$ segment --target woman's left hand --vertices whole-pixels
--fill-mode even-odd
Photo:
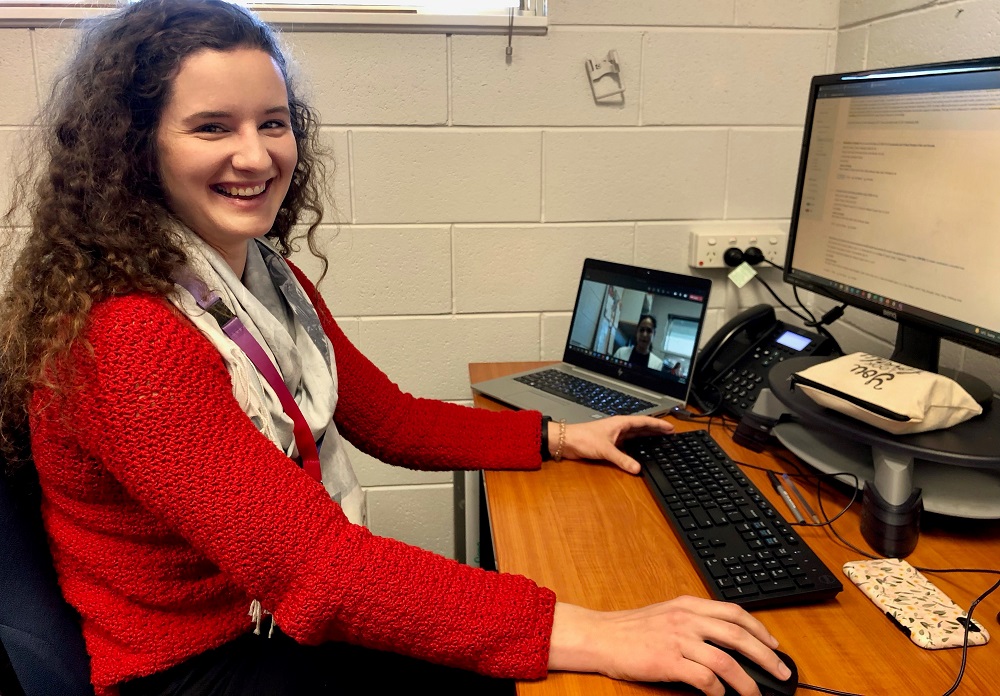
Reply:
[[[640,473],[640,464],[620,450],[617,446],[623,441],[633,437],[668,434],[674,431],[673,425],[663,420],[645,416],[614,416],[591,422],[566,425],[565,440],[563,446],[562,457],[570,459],[588,459],[609,461],[625,471],[634,474]],[[549,422],[549,449],[553,454],[558,449],[560,424],[556,422]]]

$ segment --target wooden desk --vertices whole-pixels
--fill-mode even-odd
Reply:
[[[485,472],[485,487],[496,559],[499,570],[523,574],[554,590],[560,600],[603,610],[633,608],[684,594],[710,596],[641,478],[608,466],[567,461],[546,463],[536,472]],[[800,682],[873,696],[943,695],[959,673],[961,650],[923,651],[897,630],[845,576],[843,591],[833,601],[817,604],[755,611],[798,665]],[[908,560],[914,565],[933,568],[1000,567],[1000,528],[998,524],[925,517],[919,544]],[[966,671],[957,695],[1000,694],[1000,629],[997,622],[1000,590],[978,606],[973,615],[994,635],[988,645],[969,649]],[[595,675],[554,673],[543,681],[518,683],[519,695],[691,694],[692,690],[624,683]],[[962,573],[928,575],[934,583],[964,607],[997,581],[995,575]],[[824,528],[799,528],[800,534],[835,573],[844,562],[861,558]],[[717,425],[711,433],[734,460],[791,472],[791,468],[767,453],[756,454],[733,443],[727,430]],[[542,363],[473,364],[469,366],[471,383],[534,367]],[[860,501],[834,525],[848,541],[867,551],[859,529]],[[746,473],[781,513],[788,512],[761,472],[746,468]],[[824,485],[825,507],[831,518],[850,498]],[[504,406],[475,394],[476,406],[499,411]],[[817,510],[815,488],[800,485],[803,494]],[[672,420],[679,431],[705,426]]]

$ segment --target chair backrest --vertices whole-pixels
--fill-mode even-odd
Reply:
[[[45,696],[56,694],[67,696],[93,696],[89,664],[77,615],[60,594],[44,531],[37,512],[17,503],[2,472],[3,464],[0,460],[0,620],[0,642],[12,668],[6,671],[6,678],[16,677],[17,684],[3,684],[5,671],[0,667],[0,694],[23,694],[27,696]]]

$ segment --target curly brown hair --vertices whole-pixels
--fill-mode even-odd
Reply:
[[[49,376],[75,342],[81,341],[92,305],[108,297],[137,292],[165,295],[172,291],[171,274],[186,261],[173,227],[158,169],[155,133],[182,60],[200,50],[261,49],[273,58],[284,74],[298,159],[289,187],[268,237],[283,255],[291,254],[293,229],[303,221],[310,250],[321,258],[313,236],[322,217],[326,175],[318,139],[318,118],[294,93],[285,56],[274,32],[249,10],[222,0],[142,0],[86,26],[75,56],[56,82],[50,100],[37,119],[39,139],[25,171],[18,179],[5,223],[13,228],[26,212],[31,225],[25,246],[16,260],[8,289],[0,301],[0,449],[12,471],[30,460],[27,405],[36,386],[44,385],[60,392]]]

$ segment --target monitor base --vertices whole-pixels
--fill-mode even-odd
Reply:
[[[920,488],[913,489],[908,499],[901,504],[897,505],[890,503],[884,499],[872,481],[865,481],[861,525],[862,535],[872,548],[885,557],[894,558],[905,558],[913,551],[919,538],[920,526],[920,514],[923,508]]]
[[[872,446],[847,440],[842,437],[794,422],[784,422],[775,426],[771,432],[784,446],[815,469],[833,476],[844,483],[861,489],[866,480],[876,481],[879,492],[893,504],[903,504],[915,488],[921,489],[924,510],[932,513],[970,519],[1000,519],[1000,471],[957,466],[924,460],[906,459],[898,469],[884,468],[877,477]]]

